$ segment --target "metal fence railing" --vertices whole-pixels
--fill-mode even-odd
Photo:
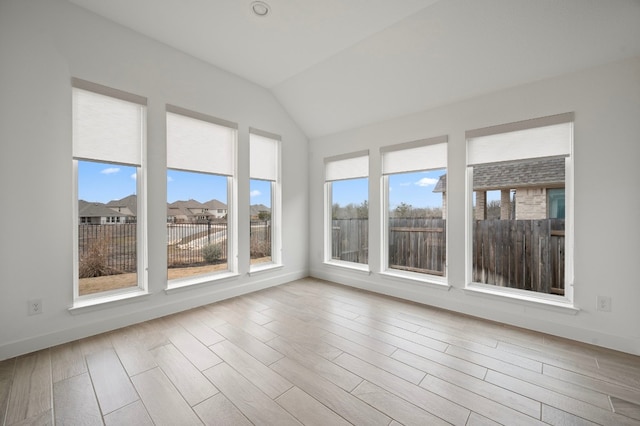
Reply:
[[[263,221],[250,221],[250,258],[255,259],[267,257],[271,256],[272,238],[272,229],[270,220]]]
[[[132,223],[102,225],[80,224],[78,230],[78,251],[81,273],[80,278],[134,272],[137,268],[137,223]],[[188,267],[227,262],[228,245],[227,222],[212,221],[201,223],[167,223],[167,263],[169,268]],[[272,232],[271,221],[250,221],[250,250],[252,259],[271,256]],[[203,252],[207,246],[214,246],[208,248]]]
[[[104,275],[110,275],[129,272],[135,272],[137,268],[137,223],[125,223],[123,224],[99,225],[79,225],[78,232],[78,255],[80,266],[80,278]]]
[[[227,261],[227,222],[207,222],[205,223],[191,223],[167,224],[167,262],[169,268],[196,266],[218,263],[222,263]],[[206,253],[202,251],[208,246],[213,246],[213,248],[208,248]]]

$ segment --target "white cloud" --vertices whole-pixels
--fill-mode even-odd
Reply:
[[[250,192],[250,197],[255,197],[261,195],[261,192],[258,190],[254,190]]]
[[[435,185],[438,181],[438,179],[425,177],[416,182],[415,181],[415,185],[422,187],[425,187]]]
[[[171,176],[167,176],[167,182],[173,182],[174,180]]]
[[[115,167],[110,167],[112,168],[107,168],[102,170],[100,173],[102,174],[106,174],[106,175],[118,173],[120,170],[119,168]]]
[[[130,175],[130,178],[134,180],[138,179],[137,178],[137,174],[135,173],[134,173]]]

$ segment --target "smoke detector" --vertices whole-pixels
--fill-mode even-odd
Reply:
[[[253,12],[256,16],[263,17],[265,17],[270,11],[270,6],[266,3],[262,1],[255,1],[251,3],[251,8]]]

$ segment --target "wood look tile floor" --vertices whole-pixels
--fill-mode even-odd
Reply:
[[[563,425],[640,425],[640,357],[634,356],[424,306],[309,278],[0,362],[0,425],[191,425],[441,425],[519,425],[540,424]]]

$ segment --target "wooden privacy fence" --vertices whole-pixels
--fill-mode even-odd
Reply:
[[[442,219],[412,218],[391,218],[389,224],[389,264],[390,268],[430,274],[444,276],[446,260],[446,221]]]
[[[446,221],[442,219],[412,218],[391,218],[389,225],[389,264],[392,268],[444,276],[446,259]],[[368,263],[368,219],[357,219],[341,219],[332,221],[332,258],[342,260],[360,263]]]
[[[368,263],[368,219],[362,219],[354,218],[352,219],[336,219],[332,220],[332,258],[335,259],[365,264]]]
[[[564,272],[565,258],[564,235],[564,219],[546,219],[544,220],[495,220],[473,221],[473,282],[484,283],[545,293],[564,295]]]
[[[565,255],[565,223],[563,219],[545,219],[541,220],[486,220],[473,222],[472,237],[472,281],[476,282],[552,294],[564,295]],[[443,276],[445,272],[446,258],[446,221],[442,219],[410,218],[391,218],[389,224],[389,245],[388,252],[390,268]],[[332,258],[361,263],[368,263],[368,219],[343,219],[332,221]]]

